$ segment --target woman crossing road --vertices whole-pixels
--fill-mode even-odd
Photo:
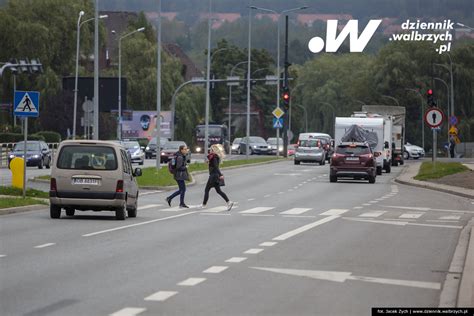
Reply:
[[[218,144],[211,145],[209,156],[208,154],[209,176],[205,189],[204,199],[201,208],[205,208],[207,204],[209,197],[210,188],[214,188],[219,195],[224,199],[227,204],[227,211],[231,210],[235,202],[230,201],[226,194],[221,190],[221,186],[225,185],[224,181],[224,177],[220,170],[219,166],[225,157],[224,149],[222,145]]]
[[[181,145],[178,151],[173,159],[176,159],[174,169],[174,177],[178,185],[179,189],[168,197],[167,196],[166,201],[171,208],[171,202],[174,197],[180,195],[180,203],[179,208],[189,208],[184,202],[186,187],[185,181],[189,180],[189,176],[187,168],[188,153],[188,149],[185,145]]]

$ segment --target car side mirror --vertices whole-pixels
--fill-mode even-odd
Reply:
[[[141,168],[137,168],[134,170],[134,174],[132,174],[136,177],[142,176],[142,170]]]

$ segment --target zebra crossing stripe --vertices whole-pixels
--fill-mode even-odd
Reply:
[[[260,213],[274,209],[274,207],[255,207],[257,208],[253,208],[243,211],[239,212],[239,213],[244,214],[255,214]]]
[[[293,208],[286,211],[280,213],[280,214],[285,215],[299,215],[311,210],[313,210],[310,208]]]
[[[415,219],[419,218],[426,213],[405,213],[400,216],[399,217],[399,218],[404,219]]]
[[[320,214],[318,215],[327,216],[338,216],[343,214],[349,211],[348,209],[331,209],[327,211]]]
[[[386,213],[386,211],[373,211],[371,212],[367,212],[359,215],[359,217],[371,217],[373,218],[378,217]]]

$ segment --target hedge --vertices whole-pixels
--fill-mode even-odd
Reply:
[[[32,134],[32,136],[36,136],[43,137],[46,143],[57,143],[61,142],[61,136],[59,133],[51,131],[42,131],[34,134]]]
[[[15,133],[0,133],[0,143],[14,143],[19,142],[24,140],[24,138],[23,134]],[[28,135],[28,140],[43,140],[44,142],[45,138],[44,137],[40,135],[36,135],[32,134],[33,135]]]

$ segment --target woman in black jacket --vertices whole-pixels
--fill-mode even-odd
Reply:
[[[209,197],[209,193],[211,188],[215,188],[216,192],[226,201],[227,205],[227,211],[231,210],[235,202],[230,201],[226,194],[222,191],[220,187],[224,185],[224,177],[219,168],[219,166],[225,156],[223,147],[219,144],[213,144],[210,149],[210,153],[207,158],[208,158],[209,172],[209,177],[205,189],[204,199],[201,208],[205,208],[207,204]]]
[[[171,203],[172,199],[178,195],[180,195],[180,203],[179,208],[189,208],[184,202],[186,187],[185,181],[189,181],[189,176],[187,168],[187,164],[188,156],[187,158],[188,149],[185,145],[181,145],[178,152],[175,155],[176,162],[176,166],[174,174],[174,178],[178,185],[179,189],[171,195],[166,198],[167,203],[171,208]]]

